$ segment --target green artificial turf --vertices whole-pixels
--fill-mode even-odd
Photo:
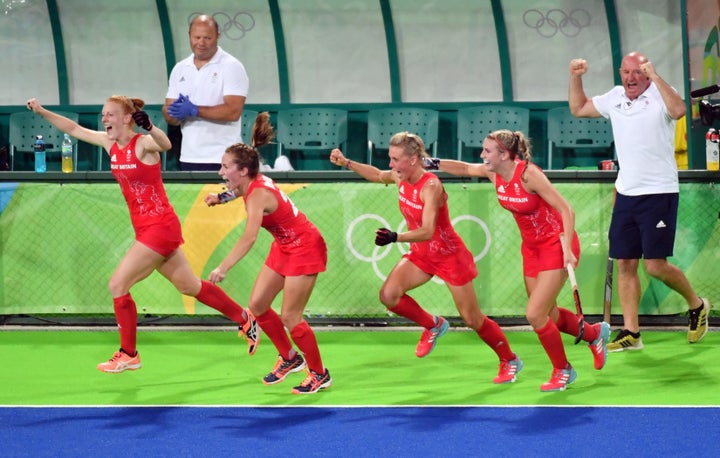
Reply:
[[[118,346],[118,332],[65,330],[57,331],[0,330],[0,385],[0,405],[204,405],[250,405],[273,406],[313,405],[345,406],[378,405],[642,405],[719,405],[717,391],[720,379],[720,366],[715,364],[720,333],[710,332],[701,343],[690,345],[683,331],[643,331],[643,351],[610,353],[606,367],[600,371],[594,370],[590,350],[582,343],[575,347],[570,336],[565,337],[567,355],[579,374],[577,380],[564,392],[542,393],[538,387],[550,378],[551,366],[534,333],[529,331],[507,331],[510,343],[525,365],[515,384],[497,385],[491,383],[499,365],[494,354],[472,331],[452,330],[442,337],[431,354],[421,360],[413,354],[420,331],[332,331],[320,327],[316,332],[325,364],[331,372],[334,385],[328,390],[312,395],[291,395],[290,389],[302,381],[304,373],[291,374],[284,382],[271,386],[262,385],[261,378],[274,366],[276,351],[265,335],[255,356],[247,355],[245,342],[228,329],[216,331],[161,331],[140,329],[138,345],[143,365],[142,369],[116,374],[101,373],[95,368],[99,362],[109,359]]]

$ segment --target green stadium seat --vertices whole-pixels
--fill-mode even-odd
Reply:
[[[329,154],[331,150],[338,147],[344,150],[347,137],[348,114],[346,110],[319,107],[321,108],[303,108],[280,110],[277,116],[276,138],[277,142],[277,158],[283,153],[289,158],[294,170],[327,170],[335,168],[329,161]]]
[[[595,118],[580,118],[573,116],[568,107],[560,107],[547,110],[547,128],[548,148],[547,169],[553,168],[553,155],[555,149],[563,150],[561,169],[567,166],[590,166],[594,162],[595,168],[601,159],[612,159],[614,155],[612,128],[610,123],[605,117]],[[579,157],[577,153],[591,153],[585,157]]]
[[[368,111],[367,158],[367,163],[384,168],[388,168],[388,155],[380,155],[379,151],[388,151],[390,138],[398,132],[406,131],[420,136],[425,144],[425,148],[433,157],[437,157],[437,144],[439,132],[439,112],[435,110],[410,107],[400,107],[396,108],[389,108],[373,109]]]
[[[487,135],[496,130],[505,129],[513,131],[521,131],[524,135],[529,136],[529,127],[530,109],[512,106],[494,105],[460,108],[457,113],[457,136],[458,140],[457,159],[472,162],[478,162],[478,156],[464,157],[464,148],[471,148],[481,151],[483,142]]]

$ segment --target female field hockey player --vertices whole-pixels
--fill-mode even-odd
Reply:
[[[395,183],[398,187],[400,209],[407,223],[408,231],[400,233],[393,232],[386,228],[377,229],[375,244],[381,246],[396,242],[410,243],[410,251],[402,257],[390,273],[381,288],[379,295],[380,301],[392,312],[416,323],[425,329],[416,348],[416,356],[423,357],[432,351],[440,337],[447,331],[449,324],[445,318],[433,315],[424,310],[407,292],[426,283],[436,276],[444,280],[463,319],[496,354],[500,360],[498,375],[493,379],[494,383],[513,383],[522,367],[522,361],[512,351],[505,335],[497,323],[481,312],[473,284],[477,271],[472,255],[452,226],[447,205],[448,196],[441,182],[436,175],[423,169],[423,159],[428,157],[424,143],[419,136],[406,132],[400,132],[391,137],[389,152],[391,170],[382,171],[371,165],[348,160],[338,148],[331,151],[330,162],[356,172],[368,181],[386,184]]]
[[[46,109],[34,98],[27,102],[27,108],[43,117],[60,130],[87,143],[102,146],[111,158],[111,170],[126,200],[135,234],[135,240],[112,275],[109,285],[120,335],[120,348],[109,361],[97,365],[100,371],[115,373],[141,368],[140,356],[136,349],[137,321],[137,308],[130,292],[132,286],[149,276],[155,270],[172,282],[180,293],[194,297],[201,302],[217,310],[240,326],[248,341],[248,354],[254,354],[259,338],[256,322],[252,316],[212,282],[202,280],[194,274],[188,261],[180,247],[183,242],[180,221],[168,200],[161,176],[160,152],[171,148],[171,144],[165,132],[153,125],[143,110],[143,100],[113,94],[106,102],[102,111],[102,122],[106,131],[90,130],[65,117]],[[149,133],[141,134],[133,131],[136,124]]]
[[[244,201],[247,218],[243,233],[231,251],[209,277],[212,282],[222,282],[230,269],[242,259],[254,245],[261,227],[266,229],[274,238],[267,258],[255,282],[248,305],[259,325],[280,353],[275,366],[262,380],[269,385],[283,381],[288,374],[307,368],[307,375],[303,382],[291,390],[296,394],[311,394],[331,386],[332,382],[328,369],[324,366],[314,332],[303,317],[303,313],[316,283],[317,275],[326,270],[327,250],[325,242],[319,231],[271,179],[259,173],[260,156],[256,148],[267,144],[274,138],[268,112],[262,112],[256,119],[252,134],[252,146],[240,143],[228,147],[223,156],[219,173],[226,183],[228,190],[219,194],[209,194],[205,200],[208,205],[213,206],[241,196]],[[280,316],[271,308],[272,302],[280,292],[284,290]],[[290,339],[296,344],[302,355],[294,349]]]
[[[552,376],[548,382],[541,385],[541,391],[561,391],[576,379],[576,372],[567,359],[560,332],[575,336],[579,335],[579,324],[575,314],[557,306],[557,298],[567,278],[566,265],[577,266],[580,253],[579,241],[574,228],[574,212],[569,204],[551,183],[540,168],[531,163],[530,143],[520,131],[499,130],[488,135],[483,143],[482,164],[474,164],[453,160],[426,159],[425,164],[426,168],[461,176],[486,177],[494,183],[500,205],[512,213],[520,230],[522,240],[521,251],[523,258],[524,282],[529,299],[526,308],[526,317],[536,333],[553,366]],[[594,325],[584,324],[583,340],[587,341],[594,358],[594,367],[599,370],[604,366],[607,354],[607,342],[609,335],[609,324],[602,322]],[[562,233],[572,234],[561,241]]]

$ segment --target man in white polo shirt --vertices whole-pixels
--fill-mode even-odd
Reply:
[[[620,70],[622,86],[617,86],[606,93],[589,99],[583,90],[582,77],[587,71],[587,63],[583,58],[570,61],[569,108],[576,117],[604,117],[610,119],[619,163],[619,172],[615,183],[616,195],[609,233],[609,256],[617,260],[618,272],[618,294],[623,312],[624,327],[608,346],[608,351],[640,350],[644,347],[640,335],[638,313],[641,289],[638,273],[639,259],[644,258],[645,269],[649,275],[660,280],[687,300],[689,311],[688,342],[698,343],[707,333],[710,301],[697,295],[682,270],[667,261],[673,253],[678,208],[679,186],[677,167],[674,157],[675,121],[685,115],[686,105],[677,92],[657,74],[651,62],[642,53],[632,52],[623,58]]]
[[[180,170],[219,170],[222,156],[228,146],[241,141],[241,124],[240,119],[248,92],[249,80],[244,67],[241,62],[218,46],[218,41],[220,34],[217,22],[211,16],[201,15],[192,20],[189,31],[189,38],[192,54],[176,64],[171,73],[163,113],[169,125],[181,125],[182,137],[180,157]]]

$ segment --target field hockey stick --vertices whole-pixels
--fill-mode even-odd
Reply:
[[[578,344],[582,339],[584,335],[584,318],[579,294],[574,269],[571,263],[568,263],[567,268],[569,279],[572,287],[572,291],[576,309],[576,314],[579,320],[578,324],[579,328],[579,332],[575,339],[575,344]]]
[[[605,289],[604,292],[603,317],[603,321],[610,324],[611,315],[612,293],[613,273],[614,261],[612,258],[608,257],[606,265]]]
[[[611,316],[612,294],[613,273],[614,261],[610,256],[609,251],[606,266],[606,272],[604,293],[603,312],[603,321],[610,324]],[[616,196],[616,190],[613,188],[613,195],[612,206],[614,207]]]

